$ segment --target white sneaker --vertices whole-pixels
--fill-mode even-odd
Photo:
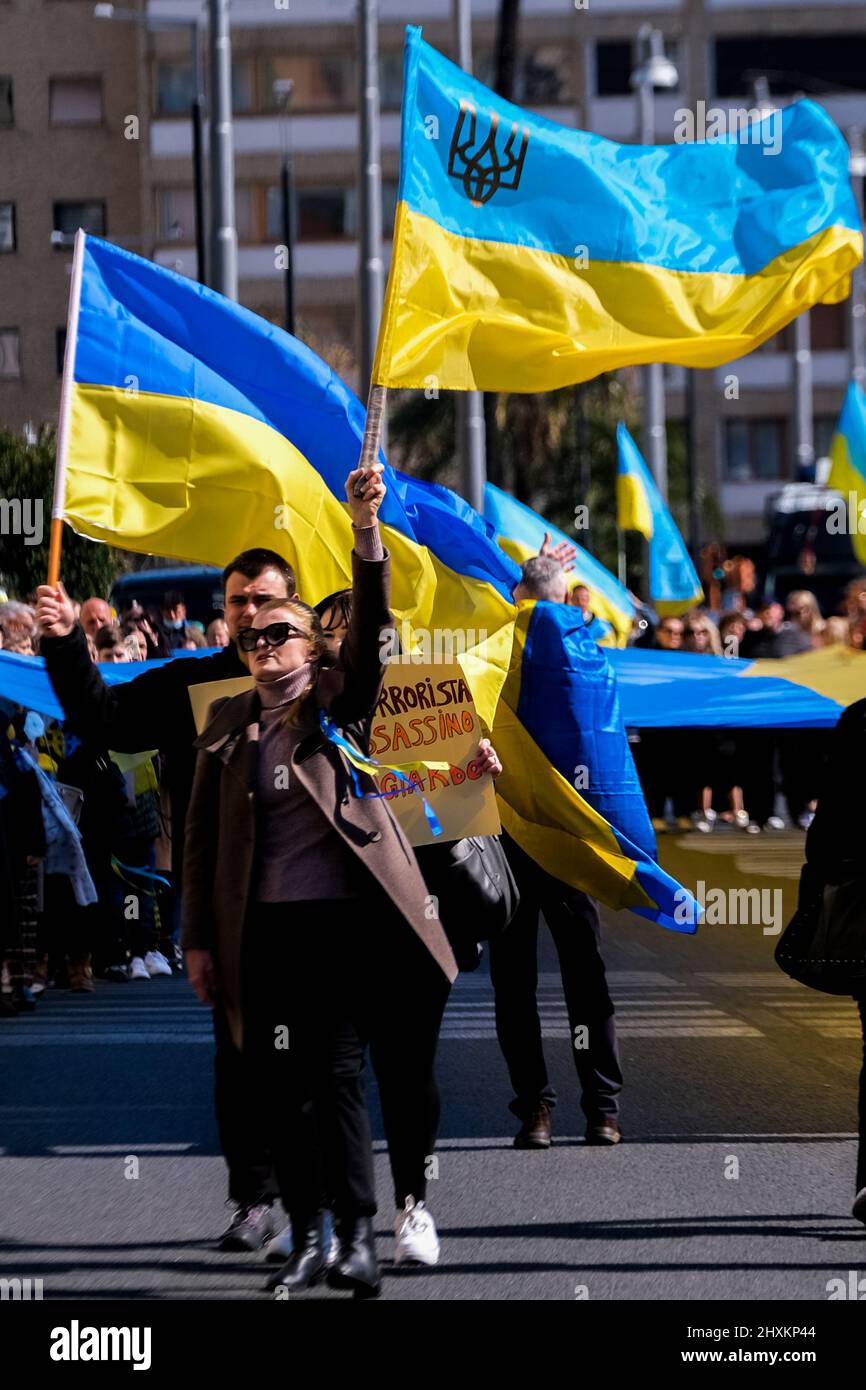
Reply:
[[[139,980],[150,981],[150,975],[146,967],[144,959],[137,956],[133,957],[128,967],[128,976],[129,980]]]
[[[151,951],[146,954],[144,958],[144,964],[149,976],[171,976],[172,972],[171,967],[168,961],[162,953],[158,951]]]
[[[433,1266],[439,1262],[440,1245],[434,1221],[424,1202],[415,1203],[414,1197],[408,1196],[403,1211],[398,1211],[395,1222],[395,1245],[394,1264],[411,1263]]]

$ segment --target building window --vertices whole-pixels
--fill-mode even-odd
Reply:
[[[51,78],[49,85],[49,120],[52,125],[85,125],[100,124],[104,118],[102,84],[101,76],[80,78]]]
[[[262,68],[263,108],[267,111],[275,111],[283,105],[282,100],[274,95],[274,82],[291,80],[294,85],[292,94],[291,109],[298,112],[353,109],[355,105],[355,61],[351,54],[315,55],[277,55],[264,61]]]
[[[568,50],[556,45],[541,45],[520,55],[516,67],[514,101],[522,105],[539,106],[570,104],[574,99],[571,66],[571,54]],[[492,49],[480,49],[473,64],[473,70],[478,79],[488,86],[493,86],[495,79],[495,57]]]
[[[398,51],[381,53],[379,62],[381,103],[384,110],[399,110],[402,102],[403,70],[403,63],[402,54]]]
[[[768,419],[734,420],[724,421],[724,473],[727,481],[738,482],[777,480],[784,476],[783,462],[785,457],[785,420]]]
[[[844,351],[847,344],[847,326],[848,302],[831,304],[815,304],[810,313],[810,333],[811,347],[813,351]]]
[[[778,35],[763,37],[757,33],[747,37],[716,40],[715,45],[716,94],[721,97],[742,96],[751,93],[755,76],[766,75],[772,96],[792,95],[803,90],[817,94],[848,89],[866,91],[866,34],[808,35],[789,37]]]
[[[154,66],[154,109],[157,116],[164,117],[189,116],[195,93],[192,63],[188,60],[158,60]],[[232,61],[232,93],[233,115],[249,114],[255,110],[254,65],[252,59],[243,58]]]
[[[17,248],[15,206],[14,202],[0,202],[0,254],[14,252]]]
[[[102,237],[106,235],[106,220],[105,203],[100,201],[90,202],[58,202],[53,205],[53,230],[52,239],[55,246],[62,249],[72,247],[76,231],[80,228],[89,234]]]
[[[601,41],[596,44],[595,53],[596,94],[600,97],[633,95],[631,84],[631,74],[637,63],[637,51],[630,41]],[[677,41],[665,38],[664,53],[679,69],[679,53]],[[680,80],[673,92],[680,90],[682,85],[682,74]]]
[[[195,202],[193,189],[162,189],[158,194],[158,224],[160,241],[192,244],[195,240]]]
[[[627,95],[631,93],[630,76],[633,68],[632,47],[630,41],[606,41],[595,44],[596,93],[600,97]]]
[[[14,123],[13,90],[13,84],[11,76],[0,76],[0,127],[12,127]]]
[[[232,99],[233,115],[251,114],[255,109],[254,66],[252,58],[242,58],[233,60],[232,67]]]
[[[20,379],[20,337],[18,328],[0,328],[0,379]]]
[[[189,115],[194,93],[193,76],[191,62],[165,61],[155,62],[155,110],[157,115],[163,116]]]
[[[64,362],[67,332],[66,326],[55,329],[55,344],[56,366],[57,376],[62,375]]]
[[[814,450],[816,460],[829,456],[830,444],[838,423],[838,415],[825,416],[815,415],[813,422]]]
[[[249,186],[238,186],[235,192],[235,218],[238,242],[244,244],[255,244],[262,239],[257,235],[258,229],[255,209],[254,190]]]
[[[351,239],[357,235],[357,218],[355,189],[350,187],[311,188],[303,187],[295,190],[296,220],[296,233],[298,241],[316,242]],[[278,241],[282,236],[281,193],[279,186],[270,186],[266,193],[266,222],[268,239]]]

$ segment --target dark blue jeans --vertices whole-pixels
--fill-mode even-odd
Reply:
[[[556,944],[573,1045],[576,1027],[586,1027],[588,1047],[570,1047],[581,1090],[581,1107],[589,1123],[618,1114],[618,1096],[623,1084],[616,1033],[613,1004],[607,986],[604,963],[600,951],[600,921],[595,901],[543,871],[506,835],[502,840],[520,890],[520,905],[513,921],[501,936],[490,942],[490,971],[495,993],[497,1035],[516,1095],[509,1108],[522,1120],[542,1101],[553,1106],[557,1097],[547,1075],[537,1003],[537,943],[539,916],[542,912]]]

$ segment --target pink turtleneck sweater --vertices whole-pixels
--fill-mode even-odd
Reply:
[[[256,687],[262,707],[259,746],[257,789],[257,849],[256,900],[265,903],[354,898],[360,892],[363,870],[321,810],[297,778],[291,765],[293,753],[304,732],[285,722],[290,706],[310,683],[310,663],[274,681],[256,681]],[[379,560],[384,556],[377,526],[355,531],[355,551],[362,559]]]

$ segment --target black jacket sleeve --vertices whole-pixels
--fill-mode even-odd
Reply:
[[[169,750],[178,746],[190,746],[196,735],[188,691],[189,686],[200,681],[247,673],[240,665],[221,656],[207,658],[179,657],[119,685],[107,686],[90,658],[86,638],[79,625],[66,637],[43,639],[41,646],[50,680],[71,728],[83,741],[121,752],[136,752],[152,749]]]
[[[389,608],[390,592],[390,558],[386,550],[382,560],[365,560],[352,551],[353,580],[351,614],[346,636],[339,652],[344,675],[344,685],[332,708],[333,716],[343,725],[361,722],[371,715],[380,697],[386,667],[385,658],[393,648],[392,633],[395,622]]]

